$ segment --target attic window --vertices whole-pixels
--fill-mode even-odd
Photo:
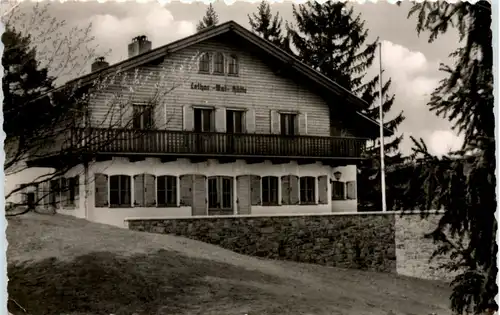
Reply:
[[[224,55],[221,53],[219,52],[215,54],[214,67],[214,73],[217,74],[224,74]]]
[[[200,58],[199,61],[199,72],[204,73],[209,73],[210,71],[210,57],[209,53],[203,53]]]
[[[237,59],[236,55],[231,55],[229,58],[228,70],[228,74],[233,75],[238,75],[239,71],[238,59]]]

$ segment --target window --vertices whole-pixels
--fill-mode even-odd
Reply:
[[[262,177],[262,197],[263,205],[265,206],[274,205],[278,205],[278,177],[270,176],[266,177]]]
[[[153,127],[154,121],[154,117],[153,119],[154,113],[154,107],[149,105],[133,105],[133,128],[136,129],[150,129]]]
[[[203,53],[200,58],[199,61],[199,72],[204,73],[210,73],[210,57],[209,53]]]
[[[344,200],[345,198],[345,187],[344,182],[337,181],[333,181],[335,182],[332,182],[332,200]]]
[[[231,55],[229,59],[228,66],[228,74],[231,75],[238,75],[239,71],[238,60],[236,56],[235,55]]]
[[[227,110],[226,115],[226,132],[229,133],[243,133],[243,117],[244,113],[243,111],[233,110]]]
[[[67,204],[72,206],[76,205],[76,201],[79,188],[78,176],[76,176],[68,179],[68,185],[67,200]]]
[[[289,135],[287,136],[295,135],[296,114],[281,114],[281,127],[280,125],[282,135]]]
[[[214,67],[214,73],[219,74],[224,74],[224,54],[219,52],[215,54]]]
[[[233,179],[230,177],[210,177],[208,180],[208,197],[209,209],[216,209],[231,210],[233,207]]]
[[[174,176],[159,176],[157,180],[157,190],[158,206],[169,207],[177,207],[177,178]]]
[[[60,198],[60,193],[61,193],[59,188],[60,186],[60,180],[52,180],[50,183],[50,204],[55,207],[58,207],[58,204],[57,204]]]
[[[76,206],[76,201],[78,198],[80,185],[79,187],[79,176],[68,178],[61,178],[59,183],[56,185],[54,182],[54,191],[58,189],[59,193],[55,193],[53,197],[55,202],[57,202],[58,194],[59,194],[61,202],[64,207],[68,207]]]
[[[300,180],[300,203],[303,204],[315,204],[315,177],[301,177]]]
[[[110,206],[119,207],[131,207],[131,180],[130,176],[122,175],[115,175],[110,177]]]
[[[195,132],[209,132],[213,131],[213,110],[211,109],[195,108],[194,111],[194,128]]]

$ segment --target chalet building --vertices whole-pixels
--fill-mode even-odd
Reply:
[[[362,159],[366,141],[379,135],[379,124],[360,113],[368,105],[356,96],[280,49],[231,21],[155,49],[145,36],[135,37],[128,47],[129,59],[111,66],[103,59],[95,60],[91,73],[76,80],[83,86],[89,85],[96,80],[120,72],[139,79],[140,84],[130,87],[130,81],[110,82],[105,88],[94,92],[88,104],[90,114],[80,128],[69,131],[70,145],[82,149],[74,159],[74,167],[63,177],[39,188],[38,193],[44,193],[40,207],[54,207],[59,212],[98,222],[122,226],[125,217],[177,217],[223,215],[246,215],[347,212],[357,212],[357,190],[369,188],[356,185],[357,165]],[[32,166],[55,167],[71,158],[66,153],[63,160],[58,153],[49,158],[34,159],[30,162]],[[129,101],[118,106],[107,99],[117,91],[122,91]],[[160,97],[156,97],[159,85],[169,89]],[[83,134],[93,134],[92,139],[82,140]],[[109,115],[114,106],[120,115]],[[107,143],[99,143],[96,139],[108,139]],[[173,69],[174,64],[185,66]]]

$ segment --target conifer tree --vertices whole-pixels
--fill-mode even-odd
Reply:
[[[218,15],[212,5],[213,4],[209,4],[209,7],[208,7],[204,17],[202,19],[198,24],[197,27],[197,31],[200,31],[206,28],[214,26],[218,24],[219,20]]]
[[[413,170],[406,195],[415,196],[409,205],[419,209],[445,209],[444,215],[440,219],[438,227],[429,235],[440,245],[436,254],[449,255],[451,262],[444,267],[451,271],[459,271],[453,282],[453,291],[450,298],[453,310],[459,314],[481,314],[485,312],[498,309],[495,299],[498,289],[496,282],[497,271],[496,258],[498,248],[495,240],[497,225],[494,214],[497,206],[495,190],[496,184],[495,171],[496,167],[494,129],[495,125],[493,91],[493,56],[491,23],[492,19],[491,4],[487,1],[479,1],[474,4],[466,2],[449,3],[425,1],[414,5],[410,11],[408,16],[417,15],[417,32],[430,31],[429,42],[432,42],[451,27],[456,27],[460,36],[460,47],[450,54],[455,62],[454,66],[441,65],[441,70],[448,74],[432,94],[428,107],[437,115],[446,118],[454,124],[454,129],[463,134],[465,139],[462,150],[454,152],[452,156],[439,157],[433,156],[429,153],[423,141],[414,139]]]
[[[366,72],[373,64],[376,54],[378,38],[372,42],[367,42],[368,32],[360,15],[355,15],[354,10],[345,3],[329,1],[323,4],[312,2],[293,7],[295,22],[288,30],[291,41],[298,52],[299,59],[325,75],[340,85],[358,95],[370,105],[364,114],[377,121],[379,120],[379,76],[370,79],[366,79]],[[358,186],[363,187],[370,187],[373,189],[365,189],[358,191],[359,210],[381,210],[380,159],[380,146],[378,138],[367,150],[368,159],[359,167],[358,176]],[[402,158],[398,150],[403,135],[385,138],[385,157],[386,165],[398,163]],[[401,185],[399,176],[387,176],[387,208],[393,208],[400,193]],[[386,79],[383,88],[384,99],[382,109],[385,116],[394,107],[395,95],[387,95],[392,81]],[[396,116],[389,119],[384,116],[384,127],[395,132],[404,119],[403,112],[399,112]]]
[[[273,16],[271,12],[270,4],[264,0],[258,5],[257,13],[253,13],[252,15],[248,15],[249,23],[251,27],[253,32],[272,43],[290,53],[290,48],[288,38],[284,33],[283,20],[281,16],[277,13]]]
[[[17,139],[19,146],[27,146],[28,142],[39,136],[43,129],[48,127],[52,127],[52,123],[57,117],[59,113],[48,104],[37,104],[35,107],[30,101],[52,89],[53,87],[54,78],[49,76],[47,68],[40,68],[36,56],[36,48],[30,47],[31,39],[29,35],[25,36],[19,33],[13,28],[8,26],[2,36],[2,42],[4,46],[4,52],[2,58],[2,65],[4,69],[2,84],[3,96],[4,94],[3,105],[4,123],[3,128],[8,139]]]

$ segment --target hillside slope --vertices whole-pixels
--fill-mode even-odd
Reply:
[[[439,315],[450,314],[448,307],[449,288],[445,284],[385,274],[286,262],[271,261],[240,255],[215,246],[175,236],[140,233],[59,215],[29,215],[8,219],[7,238],[9,243],[8,254],[9,296],[31,314],[220,314],[311,314],[374,315],[400,314],[427,315],[433,312]],[[13,313],[22,314],[12,308]]]

